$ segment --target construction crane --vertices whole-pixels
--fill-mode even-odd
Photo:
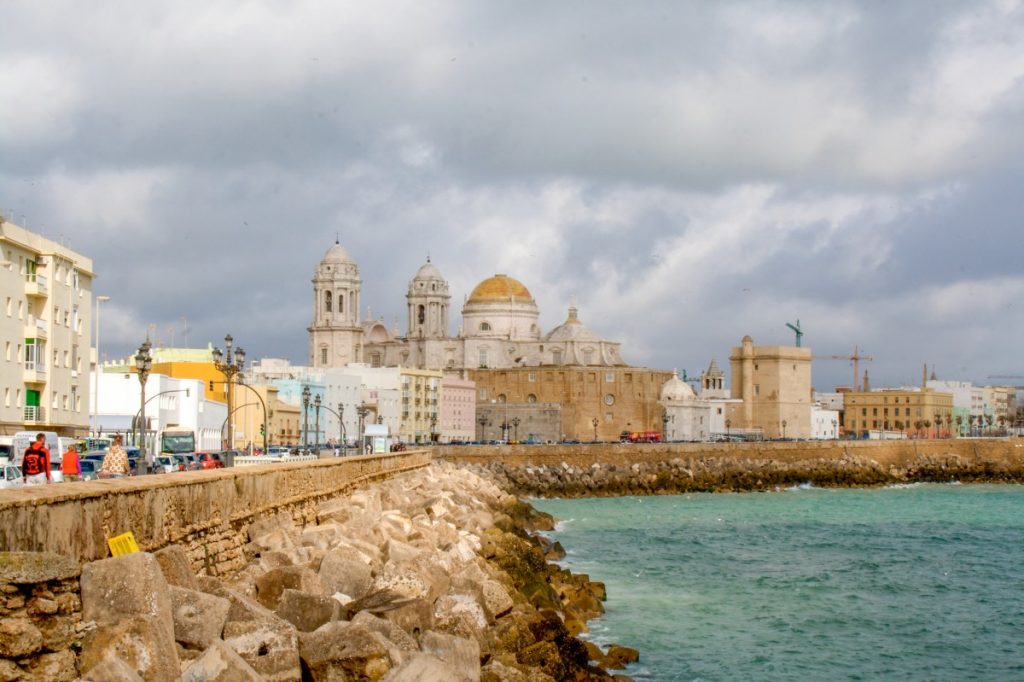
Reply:
[[[852,385],[854,391],[861,391],[859,368],[859,361],[872,361],[875,359],[871,356],[866,356],[861,354],[858,347],[856,345],[853,354],[848,356],[835,355],[819,356],[813,356],[813,359],[830,360],[843,360],[852,362],[854,379]]]
[[[796,347],[801,347],[801,341],[804,334],[800,327],[800,322],[797,318],[796,324],[788,323],[790,322],[785,323],[788,328],[795,332],[796,342]]]

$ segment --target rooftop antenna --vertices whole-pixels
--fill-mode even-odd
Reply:
[[[787,322],[786,326],[795,332],[796,342],[796,347],[801,347],[801,341],[804,334],[801,329],[799,320],[798,318],[795,325],[791,323]]]
[[[429,250],[428,251],[426,260],[428,264],[429,263],[431,262],[431,258]]]
[[[340,231],[336,231],[336,244],[340,244]]]

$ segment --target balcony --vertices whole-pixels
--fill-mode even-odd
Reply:
[[[40,362],[30,361],[26,361],[23,373],[23,381],[26,383],[35,384],[46,383],[47,379],[46,365]]]
[[[48,282],[45,276],[34,273],[25,274],[26,280],[26,295],[37,297],[44,297],[48,296]]]
[[[46,339],[48,338],[48,326],[46,320],[39,319],[29,316],[25,326],[24,334],[25,338]]]
[[[24,421],[26,425],[30,424],[40,424],[45,423],[45,409],[41,406],[24,406]]]

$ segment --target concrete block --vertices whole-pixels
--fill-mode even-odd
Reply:
[[[168,586],[158,562],[152,554],[140,552],[89,563],[83,568],[81,580],[82,616],[85,621],[93,620],[102,625],[118,623],[126,617],[137,616],[148,618],[165,630],[173,643],[174,626]]]
[[[175,640],[192,648],[206,649],[215,640],[220,638],[231,606],[228,599],[172,585],[168,588],[172,605]]]
[[[79,663],[80,669],[87,672],[110,656],[120,659],[133,669],[147,682],[172,682],[180,677],[180,665],[173,637],[168,635],[164,625],[151,616],[125,616],[116,623],[104,623],[85,637]]]
[[[143,682],[143,680],[134,669],[122,660],[112,655],[108,655],[81,677],[84,682]]]
[[[390,671],[382,678],[380,682],[470,682],[470,678],[463,677],[459,671],[432,655],[419,653],[406,658],[401,664]],[[475,679],[479,681],[479,676]]]
[[[179,545],[170,545],[155,552],[154,556],[159,564],[167,583],[192,590],[199,590],[199,585],[184,548]]]
[[[422,652],[433,655],[458,672],[458,678],[478,682],[480,678],[480,645],[475,639],[469,639],[435,631],[430,631],[423,634],[420,639],[420,644]]]
[[[334,598],[318,595],[313,595],[303,592],[286,588],[282,593],[275,613],[279,617],[295,626],[301,632],[312,632],[329,621],[338,619],[341,611],[341,605]]]
[[[286,566],[269,571],[256,578],[257,598],[262,605],[269,609],[277,608],[279,600],[284,589],[293,589],[312,594],[324,595],[324,589],[317,573],[304,566]]]
[[[214,640],[202,655],[188,666],[181,677],[181,682],[260,682],[263,678],[242,658],[229,646],[220,640]]]
[[[349,548],[340,548],[329,551],[323,558],[320,564],[319,574],[325,593],[330,594],[340,592],[354,599],[358,599],[366,595],[372,582],[372,577],[370,565],[362,559],[357,551]]]
[[[297,681],[301,679],[298,644],[298,634],[294,626],[270,614],[272,618],[243,621],[229,621],[225,624],[223,636],[224,642],[243,658],[257,673],[270,682]]]
[[[345,622],[336,621],[324,625],[313,633],[300,633],[300,654],[305,667],[314,680],[380,680],[393,666],[389,650],[389,643],[382,635],[366,627]]]

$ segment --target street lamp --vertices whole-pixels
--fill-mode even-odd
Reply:
[[[225,350],[223,351],[219,348],[213,348],[212,355],[215,368],[224,376],[227,390],[228,428],[227,450],[233,450],[234,428],[232,418],[232,402],[234,377],[244,370],[245,351],[241,347],[233,348],[233,338],[229,333],[225,338]]]
[[[512,419],[512,422],[514,430],[514,439],[518,444],[518,427],[522,420],[517,416]]]
[[[140,417],[137,424],[142,437],[138,440],[140,451],[140,458],[144,463],[144,473],[149,473],[150,457],[147,453],[146,445],[145,386],[152,364],[152,358],[150,353],[151,343],[147,338],[139,348],[135,358],[136,365],[140,386]]]
[[[344,449],[347,448],[344,419],[344,404],[340,402],[338,404],[339,432],[340,436],[340,446],[343,450],[343,454],[345,454]]]
[[[371,410],[366,405],[360,404],[357,408],[357,414],[359,418],[358,429],[358,442],[357,446],[359,449],[359,454],[365,454],[363,445],[365,424],[365,419]]]
[[[111,300],[109,296],[100,295],[96,297],[95,336],[96,358],[94,373],[95,384],[92,410],[95,433],[96,437],[100,437],[98,421],[98,415],[100,371],[101,356],[100,353],[100,303]]]
[[[594,433],[594,439],[593,437],[594,442],[597,442],[597,431],[599,423],[599,418],[595,417],[590,421],[593,427]]]
[[[782,438],[785,439],[786,437],[785,433],[787,424],[787,420],[783,420],[781,421],[782,433]]]
[[[832,420],[833,430],[833,438],[838,440],[838,431],[837,427],[839,422],[835,419]]]
[[[668,441],[668,435],[667,430],[669,419],[670,419],[667,410],[663,410],[662,419],[663,426],[662,437],[664,441]]]
[[[725,423],[727,431],[727,441],[731,441],[730,426],[731,428],[731,420],[727,418],[725,421]]]
[[[484,440],[486,426],[490,425],[490,420],[486,414],[480,414],[477,419],[477,423],[480,424],[481,429],[480,440]]]
[[[438,442],[438,435],[436,430],[437,420],[437,414],[432,414],[430,418],[431,429],[431,433],[430,435],[432,444]]]
[[[317,393],[314,399],[315,415],[314,443],[314,447],[318,456],[320,451],[319,442],[319,419],[321,404],[321,395]]]
[[[303,387],[302,393],[303,413],[303,454],[308,454],[308,412],[311,393],[308,385]]]

